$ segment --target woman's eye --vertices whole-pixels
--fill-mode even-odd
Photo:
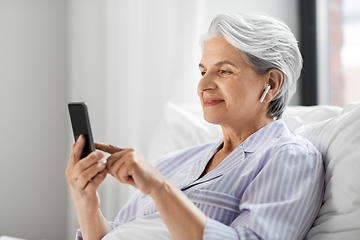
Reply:
[[[219,70],[219,73],[224,75],[228,75],[232,73],[231,71],[223,70]]]
[[[201,75],[203,76],[207,73],[205,71],[201,71]]]

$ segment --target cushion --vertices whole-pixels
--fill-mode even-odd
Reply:
[[[334,106],[322,105],[317,106],[293,106],[287,107],[283,114],[282,119],[285,123],[291,132],[294,132],[298,128],[302,126],[310,123],[322,121],[337,116],[343,112],[343,108]]]
[[[166,120],[169,132],[174,149],[190,147],[194,146],[201,143],[205,143],[222,137],[222,132],[220,126],[211,124],[205,121],[203,117],[203,113],[201,107],[197,105],[178,106],[169,102],[165,107]]]
[[[314,225],[310,230],[306,238],[314,240],[323,239],[329,240],[336,239],[359,239],[360,233],[360,133],[360,104],[354,105],[353,103],[351,107],[347,106],[342,114],[328,120],[316,123],[308,124],[298,128],[295,132],[310,140],[321,153],[322,153],[326,172],[325,177],[325,191],[323,203]]]
[[[156,133],[151,140],[149,146],[147,158],[154,165],[158,159],[166,154],[177,150],[194,146],[203,143],[218,139],[222,137],[221,126],[211,124],[205,121],[203,117],[202,109],[200,105],[176,105],[170,102],[166,102],[164,109],[164,116],[159,119],[159,124],[156,129]]]

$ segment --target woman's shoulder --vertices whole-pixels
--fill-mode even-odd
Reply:
[[[301,136],[290,132],[286,125],[284,121],[280,120],[276,120],[262,128],[249,137],[244,143],[244,147],[245,151],[252,152],[258,152],[269,151],[269,150],[273,151],[277,149],[282,149],[291,148],[295,146],[301,149],[312,151],[317,151],[315,148],[308,140]]]
[[[317,166],[322,165],[322,156],[321,154],[310,141],[305,138],[304,137],[286,130],[284,133],[279,135],[277,139],[271,145],[268,150],[269,156],[269,161],[273,161],[274,159],[278,159],[283,162],[290,163],[295,161],[295,162],[299,161],[310,166]],[[285,123],[284,125],[285,129],[286,127]]]
[[[270,159],[288,159],[289,161],[297,159],[307,159],[311,162],[318,164],[322,162],[322,158],[320,153],[314,146],[311,142],[302,136],[290,132],[287,127],[285,123],[281,120],[277,120],[275,124],[268,129],[267,140],[264,140],[263,145],[257,149],[257,152],[261,153],[261,155],[266,156],[266,161],[273,161]],[[314,161],[309,160],[313,159]]]
[[[279,139],[279,143],[280,145],[285,147],[287,146],[292,147],[296,147],[299,149],[307,152],[310,153],[320,154],[320,153],[310,141],[304,137],[295,133],[291,133],[290,131],[287,131],[287,133],[282,135],[281,136]],[[285,128],[287,128],[284,122],[283,124]]]

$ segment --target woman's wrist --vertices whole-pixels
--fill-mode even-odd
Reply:
[[[148,190],[148,192],[147,194],[155,200],[157,197],[157,196],[161,197],[164,193],[169,192],[172,185],[165,177],[161,176],[161,177],[154,180]]]
[[[83,238],[84,239],[90,240],[95,239],[100,239],[106,235],[112,228],[111,226],[104,217],[101,212],[99,208],[94,212],[85,212],[77,215]]]

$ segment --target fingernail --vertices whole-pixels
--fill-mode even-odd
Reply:
[[[95,151],[95,156],[99,158],[102,158],[103,156],[103,154],[99,151]]]
[[[99,161],[99,164],[104,165],[105,165],[107,164],[107,160],[105,159],[101,159],[103,160]]]

